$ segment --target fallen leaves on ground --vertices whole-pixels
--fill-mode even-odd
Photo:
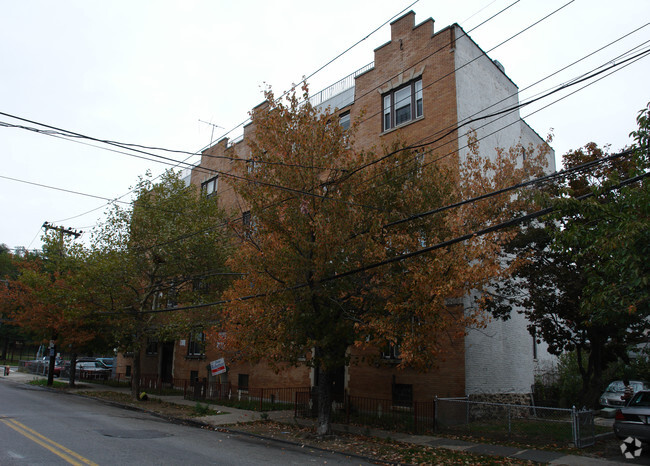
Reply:
[[[345,453],[370,458],[381,463],[453,465],[473,465],[477,464],[500,465],[525,465],[534,463],[521,460],[480,455],[459,451],[455,451],[424,445],[416,445],[393,440],[346,433],[342,433],[319,439],[313,432],[313,428],[292,424],[285,424],[272,421],[258,421],[251,423],[233,425],[234,430],[292,442],[309,447]]]

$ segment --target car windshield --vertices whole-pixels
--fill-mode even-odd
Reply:
[[[631,407],[650,407],[650,392],[641,392],[636,394],[634,398],[633,397],[628,406]]]
[[[624,392],[625,387],[622,381],[616,381],[611,383],[610,384],[605,391],[609,392]]]

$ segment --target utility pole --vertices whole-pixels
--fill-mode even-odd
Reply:
[[[59,231],[61,240],[62,240],[64,235],[68,235],[73,236],[77,239],[84,231],[67,228],[60,226],[56,226],[46,221],[42,226],[46,231],[51,230]]]
[[[54,230],[59,232],[59,254],[63,257],[64,236],[74,236],[76,240],[83,232],[61,226],[56,226],[46,221],[42,226],[46,232],[49,230]],[[47,386],[53,386],[54,371],[56,363],[56,341],[58,337],[57,333],[53,331],[49,345],[49,368],[47,382]],[[74,368],[70,369],[74,371]]]

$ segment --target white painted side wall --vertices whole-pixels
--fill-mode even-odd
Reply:
[[[526,317],[514,312],[509,321],[492,320],[485,329],[470,329],[465,341],[466,361],[466,394],[491,393],[529,393],[538,367],[546,367],[553,364],[555,358],[549,354],[544,343],[537,345],[537,359],[534,358],[533,339],[528,331]],[[518,88],[507,77],[460,28],[456,27],[456,40],[455,58],[458,119],[461,124],[475,118],[491,114],[518,104]],[[481,153],[496,156],[495,147],[508,148],[519,143],[527,146],[531,142],[535,147],[544,142],[520,117],[519,110],[477,121],[463,127],[459,132],[459,157],[462,162],[468,154],[466,133],[470,128],[476,130],[480,143]],[[549,173],[555,170],[553,152],[549,156]],[[464,300],[467,308],[473,300],[469,296]]]
[[[457,111],[459,124],[466,124],[459,129],[460,160],[463,161],[468,153],[466,133],[471,129],[475,130],[483,153],[495,155],[495,147],[507,148],[518,143],[521,136],[520,118],[518,109],[506,114],[470,122],[471,120],[495,113],[518,104],[518,89],[507,77],[459,27],[455,27],[456,40],[455,59],[457,98]]]
[[[547,370],[555,364],[556,358],[548,353],[547,346],[544,342],[537,344],[537,358],[534,357],[533,338],[527,328],[528,320],[522,315],[514,311],[511,317],[508,321],[492,319],[484,329],[470,329],[465,341],[466,367],[466,394],[488,393],[492,394],[503,393],[530,393],[536,373]],[[466,306],[471,301],[467,297]]]

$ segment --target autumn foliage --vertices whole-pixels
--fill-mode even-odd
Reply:
[[[24,258],[14,257],[17,273],[15,279],[8,280],[6,286],[0,287],[0,305],[4,314],[7,315],[12,324],[21,327],[32,334],[36,340],[47,342],[53,338],[59,348],[76,351],[81,348],[86,348],[97,340],[100,329],[96,322],[89,321],[87,313],[76,299],[76,272],[73,259],[64,256],[61,249],[67,246],[52,236],[45,236],[45,252],[42,256],[30,255]]]
[[[354,150],[355,123],[347,132],[330,113],[320,111],[293,94],[283,103],[268,91],[266,105],[253,112],[254,139],[247,139],[252,158],[245,180],[234,182],[234,188],[250,211],[247,221],[233,226],[242,242],[229,261],[230,268],[243,274],[228,291],[224,329],[228,345],[238,355],[254,361],[264,360],[278,367],[303,360],[319,370],[319,384],[327,385],[330,372],[350,362],[356,347],[399,346],[402,367],[432,368],[444,354],[450,340],[463,335],[468,326],[481,326],[484,318],[476,310],[464,309],[454,301],[506,272],[499,263],[500,246],[512,233],[500,231],[400,261],[400,257],[502,220],[529,207],[530,196],[510,194],[398,223],[411,216],[516,183],[542,171],[547,153],[521,147],[500,151],[492,161],[480,156],[478,142],[470,135],[472,152],[461,166],[456,155],[437,160],[430,153],[413,151],[400,142],[383,148],[381,163],[375,151]]]

